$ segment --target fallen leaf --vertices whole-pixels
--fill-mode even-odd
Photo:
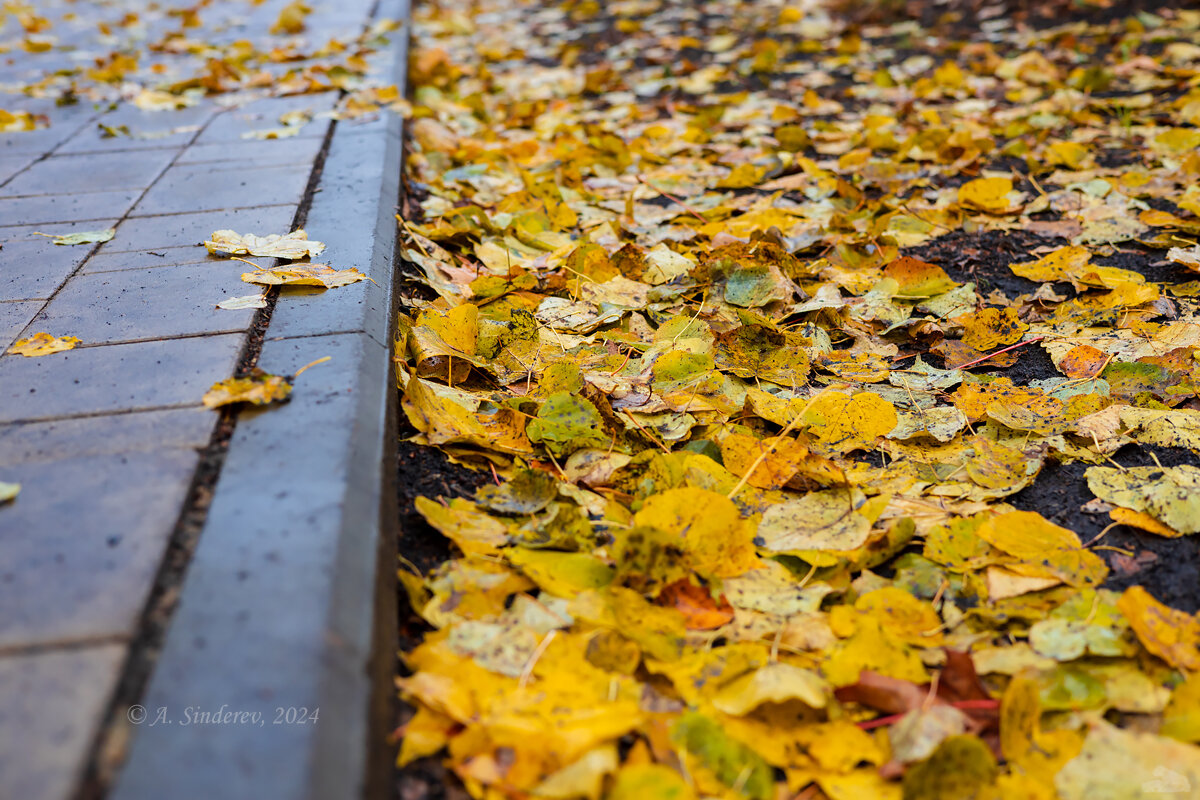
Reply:
[[[272,234],[265,236],[259,236],[252,234],[239,234],[231,230],[220,230],[213,233],[209,240],[202,243],[210,253],[226,253],[232,255],[245,255],[278,258],[288,260],[296,260],[309,256],[316,256],[325,250],[325,245],[320,242],[308,240],[306,232],[301,228],[287,234]]]
[[[367,280],[367,276],[356,268],[337,269],[321,264],[304,264],[260,269],[253,272],[242,273],[241,278],[244,282],[266,286],[286,285],[309,286],[319,286],[325,288],[335,288]]]
[[[215,409],[226,405],[243,402],[260,405],[287,400],[293,388],[286,378],[265,373],[258,369],[249,376],[237,378],[231,378],[215,383],[203,397],[202,402],[208,409]]]
[[[74,349],[82,340],[72,336],[55,337],[45,332],[41,332],[27,338],[16,341],[7,351],[11,354],[17,354],[27,357],[35,357],[47,355]]]
[[[216,308],[227,310],[257,309],[266,307],[267,303],[265,294],[256,294],[229,298],[216,304]]]
[[[35,232],[33,234],[53,239],[53,244],[64,246],[100,243],[112,240],[115,235],[115,229],[104,229],[106,230],[78,232],[63,234],[50,234]]]
[[[1200,670],[1200,622],[1193,616],[1166,606],[1159,602],[1141,586],[1130,586],[1121,596],[1118,606],[1129,622],[1139,640],[1148,651],[1175,667],[1192,671]]]

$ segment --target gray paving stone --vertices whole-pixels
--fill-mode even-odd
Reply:
[[[300,164],[311,164],[323,145],[323,139],[319,136],[299,136],[290,138],[257,141],[251,140],[191,145],[175,163],[179,165],[219,162],[222,169],[235,167],[246,168]]]
[[[219,796],[224,799],[356,797],[366,748],[369,679],[364,666],[370,654],[372,615],[378,549],[383,438],[375,427],[393,390],[388,379],[388,350],[365,335],[345,335],[265,342],[260,364],[265,370],[288,373],[318,357],[333,358],[299,376],[291,403],[241,415],[170,634],[143,704],[151,707],[181,702],[272,712],[277,707],[320,707],[320,724],[283,726],[265,731],[239,725],[218,731],[198,726],[138,734],[112,800],[161,796],[181,772],[188,774],[196,797]],[[227,778],[237,764],[237,781]]]
[[[208,444],[217,418],[213,412],[204,408],[184,408],[69,419],[44,422],[0,425],[0,463],[10,467],[22,463],[77,457],[171,448],[202,448]]]
[[[15,355],[0,356],[0,422],[52,419],[56,417],[196,404],[213,383],[232,375],[245,337],[238,334],[82,348],[42,357],[29,358]],[[69,331],[53,331],[57,334],[69,334]]]
[[[51,151],[88,124],[95,113],[89,110],[76,108],[71,110],[54,108],[51,102],[49,107],[23,98],[20,110],[28,110],[32,113],[48,112],[52,119],[51,126],[30,131],[7,133],[0,133],[0,154],[31,153],[41,155]]]
[[[0,508],[0,606],[6,610],[0,618],[0,648],[43,646],[104,637],[132,637],[188,491],[199,455],[189,449],[172,449],[68,458],[3,466],[4,479],[22,484],[20,496]]]
[[[81,129],[62,145],[60,153],[112,153],[116,151],[127,151],[149,154],[156,150],[169,149],[176,150],[192,142],[216,111],[210,107],[199,107],[170,112],[150,112],[127,106],[110,113],[99,116]],[[132,135],[107,136],[100,123],[115,129],[124,124]]]
[[[102,245],[96,255],[105,255],[118,252],[156,250],[173,247],[195,246],[204,241],[216,230],[231,229],[241,233],[254,233],[260,235],[290,232],[296,209],[294,205],[279,205],[244,209],[205,212],[127,219],[120,224],[113,240]],[[197,247],[196,252],[205,253],[202,248]]]
[[[5,241],[7,231],[24,229],[0,229],[0,300],[49,298],[54,292],[80,266],[97,245],[57,246],[48,238],[25,236]],[[116,223],[108,219],[83,223],[61,223],[46,227],[55,233],[108,228]]]
[[[323,93],[281,98],[269,98],[255,101],[238,108],[228,110],[214,118],[196,139],[196,144],[219,142],[244,141],[243,134],[280,127],[279,117],[283,114],[295,111],[305,111],[315,114],[331,110],[337,102],[338,92]],[[318,119],[307,124],[298,135],[321,138],[325,135],[329,121]]]
[[[36,160],[38,156],[34,154],[18,154],[8,155],[0,155],[0,187],[15,175],[27,167]]]
[[[31,323],[32,328],[56,332],[70,332],[88,345],[248,330],[255,313],[254,309],[234,310],[217,309],[215,304],[231,297],[258,293],[261,288],[240,281],[239,276],[250,267],[237,261],[218,261],[166,269],[148,269],[78,275],[70,279]]]
[[[54,155],[35,164],[4,187],[3,194],[7,196],[132,189],[145,189],[166,169],[176,155],[175,150],[157,150],[148,152],[126,153],[112,153],[99,157],[92,155]],[[115,216],[112,211],[97,215],[103,217]]]
[[[125,647],[117,643],[76,649],[0,657],[0,729],[6,732],[0,752],[0,774],[3,778],[5,796],[25,800],[67,800],[73,796],[83,774],[100,721],[118,681],[125,654]]]
[[[381,165],[399,163],[400,139],[382,131],[370,134],[348,133],[340,125],[331,143],[319,185],[307,217],[306,231],[329,247],[321,257],[337,267],[357,267],[367,273],[375,282],[363,282],[320,293],[281,293],[272,318],[270,335],[284,337],[314,335],[348,331],[365,331],[385,345],[390,321],[390,287],[393,267],[392,250],[395,237],[394,202],[399,193],[399,174],[389,174]]]
[[[249,170],[236,168],[218,169],[212,164],[169,168],[137,204],[131,213],[132,217],[283,204],[299,205],[309,179],[311,163],[276,167],[266,167]]]
[[[43,304],[39,299],[34,301],[0,302],[0,352],[6,350],[15,340]]]
[[[151,268],[170,267],[200,263],[214,264],[228,259],[211,256],[201,247],[192,245],[183,247],[171,247],[152,250],[105,253],[98,253],[86,261],[80,274]],[[266,259],[254,259],[258,261],[269,261]]]
[[[107,192],[46,195],[0,198],[0,218],[13,224],[47,224],[94,219],[106,215],[124,215],[142,194],[142,189]]]

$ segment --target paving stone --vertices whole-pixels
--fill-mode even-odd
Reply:
[[[13,197],[0,198],[0,218],[13,224],[47,224],[94,219],[106,215],[124,215],[142,194],[142,190],[125,190],[121,191]]]
[[[379,529],[383,436],[375,428],[393,390],[388,380],[388,349],[361,334],[265,342],[260,363],[267,371],[290,372],[319,357],[333,358],[299,376],[291,403],[241,415],[169,636],[143,703],[149,707],[187,702],[213,709],[225,702],[232,708],[273,713],[276,707],[320,707],[319,726],[290,725],[264,731],[243,725],[216,730],[200,726],[139,733],[111,800],[131,800],[162,795],[182,771],[189,776],[194,796],[246,800],[267,795],[280,798],[351,796],[360,777],[366,747],[369,682],[364,665],[369,655]],[[323,769],[314,771],[311,760],[324,759]],[[239,780],[226,779],[235,764]]]
[[[0,606],[6,610],[0,618],[0,648],[43,646],[104,637],[132,637],[188,492],[199,457],[193,450],[173,449],[70,458],[3,466],[4,479],[22,484],[20,496],[0,508]]]
[[[65,153],[112,153],[117,150],[150,154],[157,150],[168,149],[176,150],[192,142],[206,123],[217,111],[210,106],[198,107],[168,113],[144,111],[133,106],[125,106],[110,113],[99,116],[64,143],[59,151]],[[132,135],[107,136],[100,127],[100,123],[115,129],[124,124]]]
[[[99,157],[92,155],[54,155],[35,164],[4,187],[3,194],[7,196],[132,189],[145,189],[166,169],[176,155],[176,150],[157,150],[148,152],[126,153],[112,153]],[[114,216],[113,211],[97,215],[103,217]]]
[[[245,336],[237,334],[81,348],[48,356],[31,358],[15,355],[0,356],[0,422],[47,419],[65,416],[196,404],[214,382],[232,376]]]
[[[234,168],[215,169],[213,164],[169,168],[136,205],[131,213],[133,217],[281,204],[300,204],[311,173],[311,164],[303,163],[279,167],[266,167],[250,170]]]
[[[90,122],[94,112],[81,109],[70,111],[63,109],[55,109],[51,103],[52,113],[52,123],[49,127],[26,131],[7,133],[0,133],[0,154],[34,153],[40,156],[53,150]],[[28,110],[34,113],[43,113],[44,107],[23,98],[22,110]]]
[[[11,345],[41,307],[44,302],[39,300],[30,301],[0,302],[0,352],[5,351]]]
[[[32,229],[0,228],[0,299],[48,299],[68,277],[73,274],[97,245],[57,246],[49,238],[26,235]],[[103,229],[116,225],[114,220],[93,220],[82,223],[59,223],[47,227],[55,233]],[[9,231],[21,231],[10,238]]]
[[[228,265],[228,257],[211,255],[204,249],[195,245],[183,247],[172,247],[152,250],[105,253],[98,253],[87,260],[79,273],[84,274],[153,268],[176,267],[203,264],[213,265],[224,264]],[[246,260],[267,268],[275,263],[275,259],[257,257],[241,256]],[[243,270],[248,269],[249,265],[241,264]]]
[[[238,108],[228,110],[214,118],[197,138],[195,143],[199,145],[216,142],[249,141],[242,138],[243,134],[280,127],[279,117],[283,114],[295,111],[305,111],[315,114],[332,110],[338,98],[337,91],[281,98],[269,98],[255,101]],[[320,138],[326,134],[329,120],[315,120],[305,125],[299,135]]]
[[[297,136],[289,138],[257,141],[253,140],[196,144],[186,149],[177,161],[177,165],[220,162],[222,168],[251,168],[282,165],[311,164],[323,145],[323,138],[319,136]]]
[[[84,648],[0,657],[0,730],[5,731],[4,746],[0,748],[0,773],[3,777],[5,796],[25,800],[66,800],[74,796],[90,755],[90,748],[117,683],[125,656],[125,647],[117,643]]]
[[[171,247],[196,246],[209,238],[215,230],[230,229],[240,232],[262,235],[290,232],[296,209],[295,205],[278,205],[244,209],[205,212],[127,219],[120,224],[113,240],[102,245],[97,255],[105,255],[118,252],[160,250]],[[197,247],[196,253],[206,253],[202,248]]]
[[[170,448],[204,448],[208,443],[218,417],[210,410],[198,407],[76,418],[43,422],[0,425],[0,463],[8,467],[23,463],[77,457]]]
[[[203,248],[192,245],[184,247],[171,247],[152,250],[105,253],[98,253],[86,261],[80,274],[151,268],[170,267],[200,263],[216,264],[227,259],[209,255]],[[264,262],[268,259],[256,259]]]
[[[5,182],[37,160],[38,155],[32,154],[18,154],[8,155],[0,155],[0,188]]]
[[[254,309],[232,310],[217,309],[215,304],[231,297],[259,293],[260,288],[241,281],[239,276],[250,267],[239,262],[221,261],[178,267],[174,269],[148,269],[78,275],[70,279],[30,324],[35,328],[54,332],[68,332],[89,345],[213,333],[247,331],[255,315]]]

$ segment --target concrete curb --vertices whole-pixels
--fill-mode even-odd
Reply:
[[[390,718],[395,630],[395,382],[390,350],[395,314],[396,207],[400,190],[402,119],[391,115],[364,125],[337,123],[305,224],[309,234],[328,243],[328,263],[362,268],[374,280],[325,292],[280,295],[257,364],[268,372],[287,374],[318,358],[332,358],[300,376],[288,405],[241,413],[164,647],[142,702],[146,719],[135,728],[129,755],[109,797],[118,800],[207,797],[288,800],[383,796],[391,761],[383,745]],[[405,85],[408,0],[382,0],[375,16],[406,20],[389,50],[375,55],[386,80]]]

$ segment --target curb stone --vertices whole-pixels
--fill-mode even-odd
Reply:
[[[328,245],[325,261],[360,268],[374,280],[322,293],[290,293],[278,299],[258,362],[262,369],[284,375],[326,355],[333,358],[298,377],[290,403],[240,416],[166,641],[141,704],[149,716],[134,732],[128,758],[110,795],[111,800],[142,800],[153,797],[219,797],[225,800],[375,797],[385,793],[391,764],[384,745],[390,715],[395,644],[395,384],[390,349],[394,323],[395,211],[400,189],[402,119],[392,114],[365,126],[337,123],[305,226]],[[382,0],[374,16],[404,20],[388,51],[374,55],[385,81],[404,86],[408,32],[408,0]],[[196,723],[196,713],[258,712],[257,722]],[[159,713],[172,723],[149,726]]]

